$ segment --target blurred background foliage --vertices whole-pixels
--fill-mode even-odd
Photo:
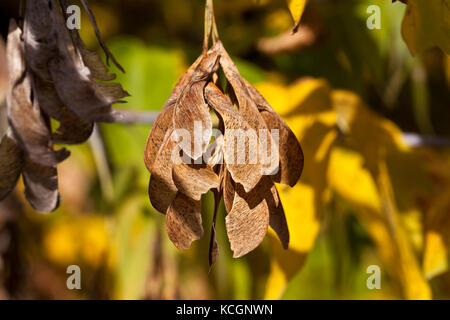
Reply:
[[[305,152],[305,169],[299,183],[293,188],[279,187],[291,234],[290,250],[284,251],[272,231],[261,246],[243,258],[232,259],[225,231],[223,203],[217,225],[220,256],[215,266],[209,271],[207,256],[209,234],[186,252],[179,252],[168,240],[164,227],[164,217],[151,208],[147,193],[149,175],[143,163],[144,146],[151,125],[101,124],[99,130],[101,139],[70,149],[73,155],[58,168],[63,206],[51,215],[38,215],[24,200],[22,187],[0,205],[0,298],[95,299],[401,299],[450,298],[450,275],[448,268],[450,237],[450,149],[446,138],[450,136],[450,83],[449,32],[439,39],[442,50],[417,48],[414,57],[402,37],[402,22],[406,8],[405,4],[388,0],[310,0],[307,4],[297,34],[291,35],[294,23],[285,0],[215,0],[215,9],[220,35],[244,77],[254,84],[288,123],[301,142]],[[160,111],[178,78],[202,50],[204,0],[97,0],[90,3],[108,45],[127,72],[118,79],[132,95],[122,108]],[[74,263],[82,269],[82,290],[69,291],[66,287],[66,268]],[[368,265],[380,265],[382,290],[369,290],[366,285]],[[381,7],[381,30],[369,30],[366,25],[368,6],[373,4]],[[16,1],[1,1],[1,31],[5,35],[8,17],[17,15]],[[89,47],[99,50],[87,17],[83,13],[81,33]],[[212,221],[213,199],[209,193],[204,199],[203,222],[208,226]],[[433,30],[406,30],[414,36],[420,31],[434,38]],[[450,16],[443,15],[444,23],[449,24]]]

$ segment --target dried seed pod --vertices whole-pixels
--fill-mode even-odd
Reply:
[[[145,163],[151,174],[149,193],[151,202],[158,211],[166,214],[166,228],[170,238],[178,249],[188,249],[192,242],[200,238],[204,232],[201,223],[201,196],[210,190],[214,193],[215,207],[211,231],[209,254],[210,266],[216,261],[218,254],[215,226],[220,199],[223,197],[227,213],[226,228],[234,258],[241,257],[254,249],[263,241],[269,225],[275,230],[284,248],[288,248],[289,234],[286,217],[274,181],[294,186],[299,179],[303,168],[303,154],[299,143],[289,127],[250,83],[243,78],[218,38],[215,20],[212,16],[212,3],[208,0],[206,10],[204,52],[179,81],[150,131],[145,152]],[[210,143],[212,125],[211,110],[217,115],[215,129],[221,133]],[[227,80],[226,93],[220,88],[219,64]],[[215,43],[207,52],[208,41],[212,32]],[[202,127],[203,131],[196,132],[196,123]],[[264,151],[269,159],[269,163],[264,161]]]

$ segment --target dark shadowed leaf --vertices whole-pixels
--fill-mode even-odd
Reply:
[[[10,32],[8,37],[7,52],[9,71],[9,84],[12,89],[7,98],[8,116],[12,130],[20,146],[32,160],[43,165],[53,166],[67,158],[70,153],[64,149],[54,152],[51,140],[51,135],[44,119],[41,114],[37,99],[31,100],[33,97],[33,93],[31,85],[32,79],[29,73],[26,73],[23,44],[21,40],[21,31],[12,20],[10,27]]]
[[[49,116],[55,119],[60,123],[59,127],[55,133],[53,133],[52,138],[55,143],[64,144],[77,144],[85,142],[90,136],[93,130],[93,123],[77,116],[76,114],[66,107],[60,99],[52,83],[43,81],[43,80],[35,76],[34,85],[35,98],[38,100],[40,108]]]
[[[290,236],[286,218],[282,204],[279,197],[278,192],[274,184],[270,189],[265,198],[267,202],[269,209],[270,215],[269,224],[271,228],[275,231],[279,238],[281,242],[284,249],[288,249]]]
[[[59,205],[60,198],[58,191],[58,179],[56,166],[44,166],[37,163],[26,157],[23,172],[23,177],[25,188],[25,195],[28,201],[35,210],[42,213],[48,213],[54,211]]]
[[[228,170],[224,170],[223,181],[223,194],[224,202],[227,214],[228,213],[230,213],[233,205],[235,192],[234,182]]]
[[[0,145],[0,200],[2,200],[12,191],[16,184],[19,178],[22,169],[23,161],[23,154],[21,150],[16,143],[13,138],[11,130],[8,130],[1,140]]]
[[[123,90],[120,84],[110,83],[101,83],[94,80],[93,73],[87,68],[79,54],[74,50],[73,41],[66,27],[64,19],[57,4],[56,0],[50,0],[52,4],[49,19],[51,19],[54,30],[51,34],[57,34],[57,54],[49,62],[49,69],[57,91],[64,104],[79,116],[87,120],[94,121],[103,121],[107,122],[114,121],[117,116],[111,107],[112,104],[120,102],[122,98],[127,97],[129,94]]]

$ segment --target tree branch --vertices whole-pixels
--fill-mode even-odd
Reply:
[[[159,112],[157,111],[144,111],[122,110],[116,110],[115,123],[130,124],[128,125],[137,124],[153,124],[155,121]]]

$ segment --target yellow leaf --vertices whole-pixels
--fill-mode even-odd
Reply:
[[[288,2],[288,6],[292,15],[295,25],[295,29],[293,30],[296,30],[299,24],[303,14],[306,5],[308,1],[309,0],[287,0]]]
[[[347,145],[359,151],[365,159],[365,165],[370,169],[371,173],[376,174],[379,162],[384,158],[387,149],[392,147],[396,148],[407,149],[402,140],[402,132],[395,124],[379,116],[364,104],[360,97],[351,92],[342,90],[334,90],[332,96],[333,106],[337,114],[337,124],[341,130],[345,135]]]
[[[402,26],[402,31],[403,37],[407,44],[412,54],[416,54],[433,47],[437,46],[442,49],[445,53],[450,54],[450,0],[409,0]]]
[[[303,115],[331,110],[331,100],[330,96],[331,90],[327,81],[323,79],[307,78],[302,78],[291,85],[287,87],[283,86],[283,85],[270,82],[265,82],[257,84],[256,87],[260,92],[264,93],[264,96],[276,111],[281,115],[286,118],[301,114]]]
[[[353,209],[358,219],[365,228],[374,242],[390,276],[400,284],[403,296],[407,299],[431,299],[431,291],[420,270],[417,257],[409,241],[406,233],[398,218],[398,213],[392,194],[390,179],[385,165],[379,164],[379,177],[374,178],[372,173],[363,165],[364,159],[362,155],[357,152],[337,147],[333,149],[328,170],[329,183],[335,192],[348,202]]]
[[[450,225],[450,187],[448,190],[443,192],[437,196],[426,216],[426,233],[424,255],[423,266],[425,274],[430,279],[447,271],[448,269],[448,258],[450,243],[450,236],[448,232]]]

